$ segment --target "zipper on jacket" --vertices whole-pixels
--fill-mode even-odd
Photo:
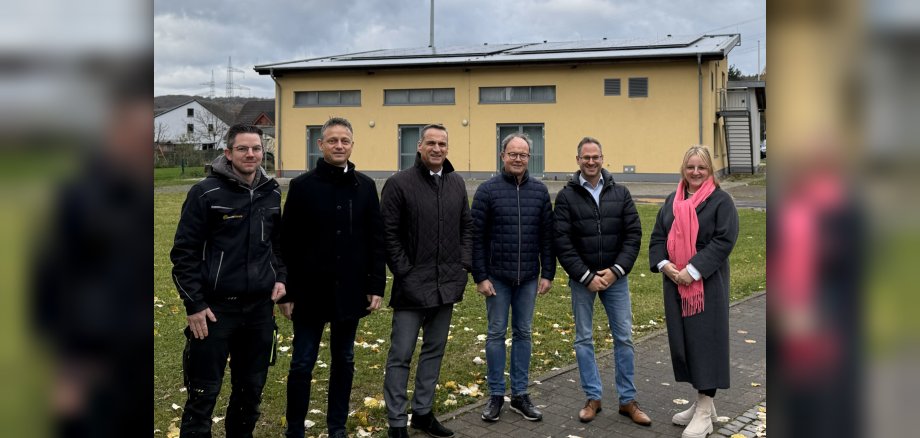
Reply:
[[[517,186],[517,201],[518,223],[518,261],[517,278],[516,285],[520,286],[521,282],[521,247],[522,243],[521,220],[521,215],[520,192],[520,182]]]
[[[213,289],[216,291],[218,282],[223,259],[224,253],[225,252],[221,251],[219,262],[219,264],[215,278]]]
[[[440,295],[440,250],[442,238],[441,234],[442,232],[442,223],[441,216],[442,218],[441,196],[441,188],[444,184],[443,176],[442,174],[440,184],[436,184],[437,194],[436,198],[437,202],[438,222],[437,237],[437,246],[435,266],[436,280],[437,290]]]
[[[598,265],[596,266],[601,266],[603,262],[602,253],[602,246],[603,242],[602,237],[601,220],[599,210],[599,206],[595,205],[594,211],[595,215],[598,237]]]
[[[353,200],[349,199],[349,235],[353,235]]]
[[[264,230],[264,215],[260,215],[260,231],[261,241],[265,241]]]

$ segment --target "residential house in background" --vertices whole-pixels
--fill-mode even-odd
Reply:
[[[171,108],[156,111],[154,115],[154,146],[161,152],[168,152],[179,144],[192,144],[195,150],[202,150],[221,149],[225,148],[225,136],[233,117],[218,105],[202,100],[192,98],[186,102]]]
[[[721,94],[718,114],[720,122],[725,128],[721,131],[725,134],[723,141],[727,146],[727,159],[730,173],[756,173],[759,168],[761,159],[759,149],[760,142],[765,139],[766,105],[765,81],[728,81],[727,88]]]
[[[274,137],[275,99],[261,99],[247,101],[240,110],[233,123],[243,123],[257,126],[262,129],[264,134],[268,136]]]
[[[247,101],[240,110],[234,122],[258,126],[263,132],[263,145],[265,149],[264,160],[266,169],[274,169],[275,153],[275,99],[259,99]]]
[[[471,178],[487,178],[500,170],[499,143],[505,135],[519,131],[527,133],[534,141],[529,173],[537,178],[565,180],[576,168],[576,145],[583,136],[597,137],[603,144],[606,168],[620,181],[678,181],[679,162],[690,145],[705,144],[712,148],[717,173],[724,174],[730,171],[724,124],[719,122],[720,98],[727,88],[728,54],[740,41],[739,34],[671,37],[645,40],[554,42],[379,50],[254,66],[257,73],[271,76],[275,82],[275,128],[277,175],[291,178],[312,168],[320,154],[315,145],[321,125],[332,115],[350,119],[360,143],[352,155],[363,171],[375,177],[386,177],[413,164],[420,128],[427,123],[442,123],[449,129],[450,159],[456,169]]]

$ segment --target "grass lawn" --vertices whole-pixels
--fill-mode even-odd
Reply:
[[[184,343],[185,312],[170,277],[171,263],[168,256],[185,193],[155,193],[154,253],[154,427],[164,436],[179,425],[181,413],[187,396],[182,384],[181,353]],[[476,357],[484,359],[486,324],[484,300],[469,282],[464,301],[456,305],[436,397],[435,412],[444,413],[476,401],[488,393],[485,381],[486,365],[473,363]],[[353,412],[348,421],[349,434],[354,434],[358,427],[377,436],[385,436],[386,414],[383,407],[382,378],[389,340],[391,311],[385,308],[363,319],[359,326],[355,350],[356,369],[351,404]],[[574,363],[574,326],[567,277],[560,266],[552,291],[538,299],[533,326],[533,355],[531,365],[531,378],[535,379],[552,369]],[[765,288],[766,213],[740,209],[741,227],[738,241],[731,258],[731,299],[735,300]],[[649,273],[647,255],[648,239],[658,208],[653,205],[639,205],[644,232],[642,249],[630,278],[636,337],[664,326],[660,275]],[[285,382],[290,360],[292,333],[291,322],[278,315],[279,327],[284,338],[281,344],[282,352],[275,366],[270,368],[261,406],[262,415],[256,428],[256,436],[279,436],[285,424]],[[316,424],[307,430],[309,435],[325,434],[326,399],[330,360],[327,348],[322,348],[314,376],[315,380],[308,419]],[[595,340],[598,352],[609,349],[612,343],[599,303],[595,315]],[[229,368],[223,389],[213,416],[223,419],[229,395]],[[214,427],[214,436],[224,436],[223,424],[220,420]],[[463,395],[460,387],[480,389],[472,395]],[[389,285],[385,299],[389,300]],[[328,330],[324,340],[328,345]]]
[[[180,185],[190,185],[205,177],[204,166],[186,166],[183,175],[181,167],[158,168],[154,168],[154,186]]]

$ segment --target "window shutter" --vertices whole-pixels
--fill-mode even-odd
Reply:
[[[604,79],[604,96],[617,96],[621,95],[621,80],[618,78],[614,79]]]
[[[648,97],[648,80],[647,76],[642,78],[629,78],[629,97]]]

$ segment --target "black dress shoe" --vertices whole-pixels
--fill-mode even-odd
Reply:
[[[503,405],[504,401],[504,396],[500,395],[491,395],[490,399],[481,416],[482,420],[490,422],[495,422],[499,420],[501,409]]]
[[[406,427],[394,427],[390,426],[387,433],[388,438],[410,438]]]
[[[454,436],[454,432],[451,430],[443,426],[436,418],[432,412],[421,415],[413,415],[410,425],[412,428],[420,430],[435,438],[449,438]]]

